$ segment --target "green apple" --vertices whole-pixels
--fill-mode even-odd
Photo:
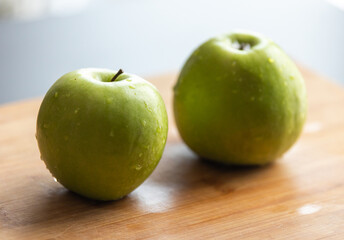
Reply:
[[[290,148],[300,135],[306,118],[307,106],[305,85],[302,76],[293,62],[275,43],[260,34],[249,32],[234,32],[213,38],[204,43],[195,50],[184,65],[174,89],[174,111],[176,123],[182,138],[191,149],[203,158],[223,163],[237,165],[261,165],[266,164],[278,158]]]
[[[164,103],[157,89],[150,83],[135,75],[103,69],[94,69],[90,68],[74,71],[66,74],[56,81],[46,94],[39,110],[36,136],[42,159],[53,176],[64,186],[71,191],[92,199],[101,200],[118,200],[128,194],[141,184],[154,170],[161,158],[166,141],[168,126],[167,115]]]

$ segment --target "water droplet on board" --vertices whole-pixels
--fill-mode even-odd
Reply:
[[[306,124],[304,128],[304,132],[307,133],[314,133],[320,131],[323,127],[321,122],[310,122]]]
[[[315,213],[319,211],[322,207],[318,205],[312,204],[307,204],[303,206],[298,209],[298,213],[301,215],[306,215]]]
[[[57,98],[58,96],[58,92],[55,92],[54,97]]]
[[[153,181],[148,181],[144,184],[143,184],[132,193],[131,195],[136,201],[138,208],[145,212],[152,213],[160,213],[167,212],[173,205],[173,197],[174,192],[170,186],[165,184],[157,184]]]

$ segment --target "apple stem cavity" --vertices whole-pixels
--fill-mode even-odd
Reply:
[[[251,49],[251,44],[249,43],[244,43],[236,41],[234,43],[233,41],[232,47],[233,47],[238,50],[245,51],[247,51]]]
[[[122,68],[121,70],[120,68],[118,71],[111,80],[110,82],[112,82],[116,81],[116,80],[123,72]]]

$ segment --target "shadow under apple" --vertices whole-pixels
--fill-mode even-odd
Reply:
[[[239,167],[227,166],[202,160],[182,143],[167,144],[167,145],[160,163],[152,175],[138,188],[126,197],[118,201],[102,202],[87,199],[71,192],[49,179],[43,178],[47,181],[38,189],[34,189],[36,197],[40,197],[40,202],[32,206],[6,221],[12,228],[21,227],[30,232],[42,229],[59,234],[68,232],[69,237],[77,229],[86,227],[89,234],[97,232],[97,226],[103,224],[105,219],[110,226],[120,229],[128,229],[128,226],[134,226],[138,228],[147,228],[149,224],[145,219],[150,215],[170,213],[178,207],[195,204],[204,200],[209,201],[215,198],[223,198],[230,203],[233,198],[249,196],[250,192],[266,191],[265,186],[280,183],[285,189],[292,188],[292,182],[282,181],[290,175],[282,164],[278,162],[262,167]],[[21,203],[21,207],[25,208],[25,203]],[[272,174],[279,177],[270,178]]]

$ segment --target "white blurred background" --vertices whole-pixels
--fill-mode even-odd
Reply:
[[[242,0],[238,1],[226,0],[68,0],[0,0],[0,103],[9,102],[44,95],[53,82],[66,72],[85,67],[122,68],[126,71],[144,76],[167,72],[178,71],[192,50],[209,37],[236,29],[246,29],[260,32],[270,37],[298,62],[344,85],[344,0],[290,0],[286,1],[266,0]]]

